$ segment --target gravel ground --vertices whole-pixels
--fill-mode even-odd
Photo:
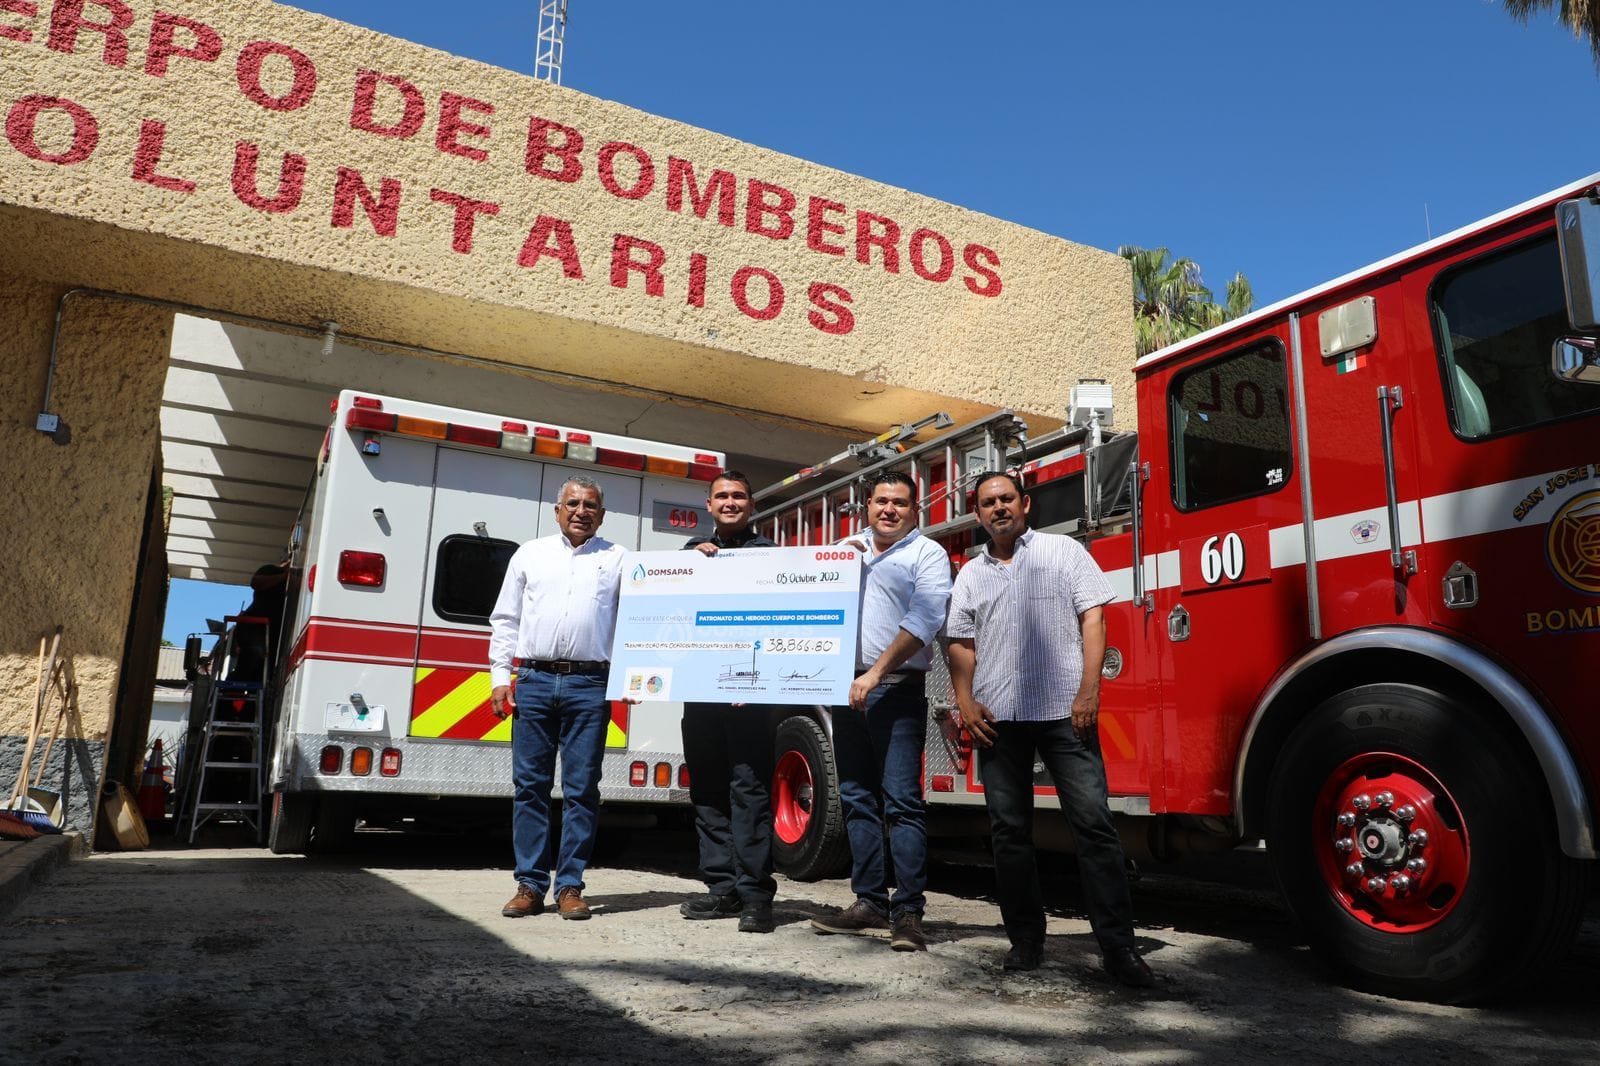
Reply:
[[[1069,876],[1054,876],[1046,965],[1033,975],[1002,974],[998,964],[1005,947],[984,869],[936,867],[928,914],[929,953],[895,954],[882,940],[815,935],[808,917],[850,901],[844,882],[780,883],[774,935],[739,934],[731,921],[684,922],[676,905],[700,888],[683,860],[684,836],[590,871],[591,922],[498,916],[513,887],[500,846],[362,833],[360,855],[337,859],[289,859],[251,848],[162,849],[143,853],[98,855],[70,864],[33,892],[0,926],[0,1063],[56,1063],[527,1062],[931,1064],[942,1063],[1397,1061],[1408,1062],[1600,1062],[1600,1040],[1590,1004],[1600,973],[1600,915],[1592,908],[1582,942],[1545,984],[1519,1003],[1473,1010],[1394,1001],[1344,990],[1307,954],[1290,922],[1247,861],[1225,868],[1245,875],[1226,885],[1150,873],[1135,886],[1141,945],[1160,978],[1154,990],[1130,993],[1105,977]]]

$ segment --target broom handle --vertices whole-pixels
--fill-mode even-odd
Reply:
[[[49,762],[53,747],[61,733],[67,713],[67,694],[63,683],[58,689],[60,696],[59,707],[53,724],[51,733],[43,752],[33,782],[34,787],[40,786]]]

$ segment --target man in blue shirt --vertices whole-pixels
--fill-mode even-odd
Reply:
[[[921,922],[925,901],[927,850],[922,775],[926,724],[925,674],[930,665],[930,647],[943,624],[951,586],[950,563],[944,548],[919,534],[916,484],[905,473],[889,472],[877,476],[868,502],[868,529],[855,541],[865,553],[856,680],[850,690],[850,706],[832,709],[833,738],[848,837],[852,855],[852,887],[858,900],[838,914],[812,919],[818,932],[888,937],[895,951],[927,950]],[[895,871],[894,894],[889,894],[884,849],[885,822]]]

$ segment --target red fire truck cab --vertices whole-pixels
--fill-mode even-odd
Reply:
[[[1600,730],[1588,657],[1600,654],[1600,310],[1589,284],[1600,265],[1600,174],[1143,358],[1136,367],[1139,430],[1026,465],[1036,526],[1081,536],[1119,593],[1111,606],[1100,726],[1113,806],[1154,854],[1264,838],[1283,892],[1314,947],[1356,984],[1383,993],[1460,1002],[1512,988],[1570,943],[1582,914],[1594,849]],[[924,490],[924,528],[942,538],[959,565],[982,537],[964,510],[978,463],[958,448],[913,466]],[[948,689],[930,683],[927,799],[947,812],[981,803],[982,780],[956,727]],[[775,514],[770,528],[792,540],[819,540],[835,529],[826,514],[809,534]],[[808,826],[784,809],[792,837]]]

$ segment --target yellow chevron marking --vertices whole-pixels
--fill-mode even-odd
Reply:
[[[1125,759],[1132,759],[1136,754],[1134,746],[1116,718],[1109,715],[1102,715],[1100,720],[1104,727],[1104,732],[1111,740],[1119,756]]]
[[[627,745],[627,735],[614,721],[608,721],[605,745],[606,749],[625,749]]]
[[[415,670],[414,684],[419,683],[429,676],[434,672],[434,668],[428,667],[420,667]]]
[[[491,691],[491,674],[487,671],[478,671],[468,676],[456,687],[421,714],[411,721],[410,735],[421,737],[438,737],[489,698]],[[421,668],[418,673],[421,680]]]
[[[515,716],[510,716],[500,721],[481,738],[486,741],[508,742],[511,740],[512,724]]]

